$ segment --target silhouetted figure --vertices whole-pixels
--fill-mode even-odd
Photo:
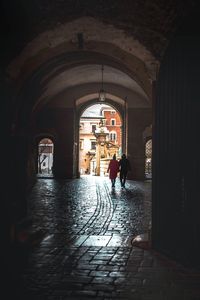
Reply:
[[[129,160],[127,159],[125,154],[123,154],[119,162],[120,176],[120,180],[122,188],[123,187],[125,187],[126,180],[128,171],[132,170],[131,169],[131,166]]]
[[[112,187],[115,187],[115,183],[117,175],[117,174],[119,171],[119,163],[116,159],[116,155],[114,153],[112,160],[111,159],[108,167],[107,172],[109,172],[109,178],[111,179]]]

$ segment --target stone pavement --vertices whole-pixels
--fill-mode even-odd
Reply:
[[[143,182],[128,181],[125,189],[120,188],[119,180],[113,190],[108,178],[84,176],[79,179],[71,180],[39,179],[34,187],[28,200],[29,216],[34,220],[30,230],[43,232],[41,238],[29,248],[28,255],[25,251],[23,263],[20,261],[21,268],[17,278],[18,294],[16,299],[41,300],[39,299],[58,300],[98,299],[105,300],[111,299],[162,300],[200,300],[200,274],[193,270],[189,270],[178,264],[152,251],[133,246],[133,237],[148,231],[151,218],[151,181]]]

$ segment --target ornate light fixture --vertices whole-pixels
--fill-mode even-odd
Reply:
[[[101,88],[99,92],[99,100],[100,102],[104,102],[106,99],[106,95],[105,91],[103,87],[103,75],[104,67],[102,64],[102,70],[101,68],[102,72],[102,77]]]

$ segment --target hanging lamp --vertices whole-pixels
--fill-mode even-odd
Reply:
[[[99,101],[101,102],[105,102],[106,98],[106,94],[104,89],[103,86],[103,77],[104,67],[102,64],[101,72],[102,70],[102,75],[101,88],[99,92]]]

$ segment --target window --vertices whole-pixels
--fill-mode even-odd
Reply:
[[[80,130],[83,130],[84,128],[84,123],[80,123]]]
[[[95,150],[96,148],[96,141],[91,141],[91,150]]]
[[[111,141],[115,141],[117,137],[117,134],[115,132],[111,132],[110,135],[110,139]]]
[[[111,126],[115,126],[116,124],[116,120],[115,119],[111,119]]]
[[[92,125],[92,132],[94,133],[96,129],[96,125]]]

